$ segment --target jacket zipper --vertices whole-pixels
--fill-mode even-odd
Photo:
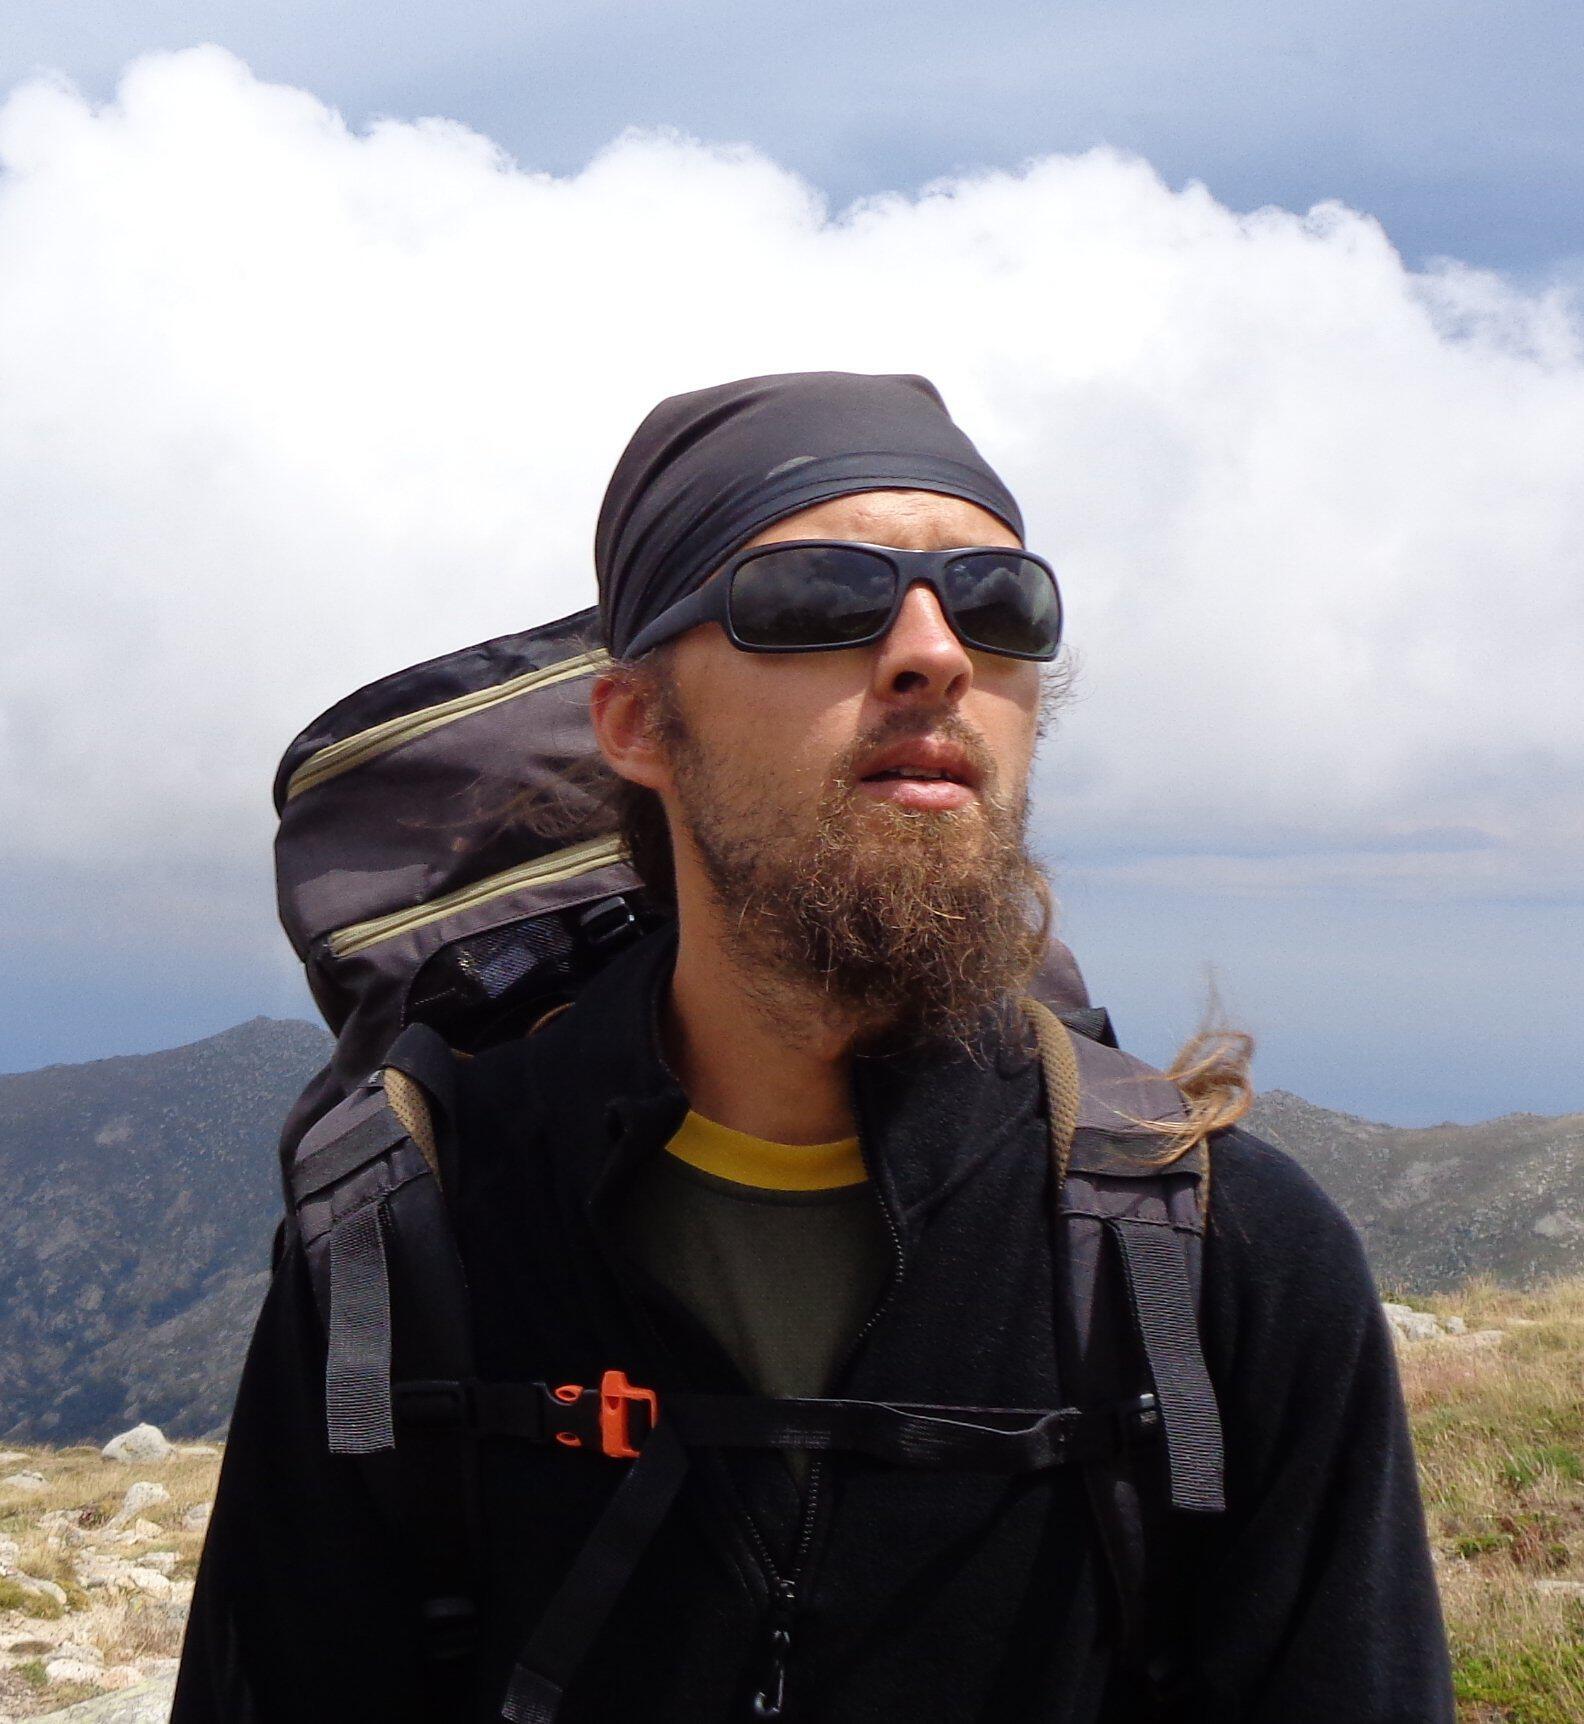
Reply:
[[[801,1529],[790,1576],[779,1576],[765,1540],[750,1514],[746,1517],[770,1583],[770,1601],[765,1620],[767,1639],[764,1677],[750,1704],[754,1720],[781,1720],[785,1711],[788,1668],[796,1607],[807,1592],[807,1571],[816,1528],[826,1456],[815,1451],[810,1457]],[[840,1382],[853,1358],[892,1301],[905,1272],[905,1260],[900,1231],[871,1168],[860,1123],[859,1146],[874,1196],[890,1235],[893,1252],[893,1273],[868,1317],[848,1343],[829,1379],[832,1391]]]
[[[795,1613],[806,1589],[807,1569],[816,1528],[825,1455],[811,1452],[801,1525],[790,1574],[781,1575],[763,1532],[745,1503],[738,1502],[750,1543],[763,1569],[767,1587],[765,1675],[750,1700],[750,1716],[761,1724],[773,1724],[784,1716]],[[839,1382],[857,1351],[891,1303],[906,1270],[900,1230],[875,1178],[860,1123],[858,1148],[893,1246],[893,1272],[869,1316],[849,1341],[830,1377],[832,1387]],[[597,1246],[611,1275],[627,1296],[629,1305],[662,1358],[670,1353],[634,1293],[633,1268],[612,1245],[605,1227],[597,1222],[619,1173],[614,1165],[603,1172],[590,1195],[588,1212]],[[651,1299],[657,1291],[663,1304],[697,1324],[697,1320],[660,1284],[644,1273]],[[723,1353],[726,1365],[736,1372],[735,1363]]]

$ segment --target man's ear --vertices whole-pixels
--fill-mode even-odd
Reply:
[[[607,764],[622,778],[656,791],[669,789],[671,780],[668,760],[653,715],[654,693],[647,677],[615,671],[596,676],[590,694],[590,711],[596,741]]]

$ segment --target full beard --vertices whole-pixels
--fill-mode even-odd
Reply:
[[[902,713],[857,741],[840,757],[813,802],[778,806],[763,783],[703,751],[674,712],[668,727],[678,805],[715,897],[734,966],[754,998],[794,1035],[814,1018],[851,1027],[854,1047],[875,1053],[946,1040],[972,1049],[992,1015],[1027,984],[1044,954],[1051,901],[1043,875],[1026,850],[1027,795],[1012,801],[996,793],[994,764],[977,735],[955,717],[929,723]],[[979,778],[979,795],[963,809],[937,810],[902,807],[865,795],[853,768],[888,742],[922,733],[950,740],[967,751]]]

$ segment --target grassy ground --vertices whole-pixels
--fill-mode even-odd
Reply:
[[[1399,1353],[1456,1675],[1460,1724],[1580,1724],[1584,1719],[1584,1277],[1572,1277],[1521,1294],[1478,1280],[1455,1293],[1426,1298],[1387,1294],[1439,1315],[1462,1314],[1470,1329],[1493,1327],[1507,1331],[1500,1345],[1480,1348],[1454,1338],[1402,1344]]]
[[[165,1460],[125,1464],[102,1459],[96,1447],[26,1448],[26,1459],[0,1464],[0,1476],[30,1469],[44,1474],[45,1487],[31,1491],[0,1485],[0,1537],[17,1541],[19,1574],[57,1584],[66,1593],[65,1605],[29,1589],[16,1577],[0,1577],[0,1719],[30,1717],[132,1683],[165,1667],[179,1654],[188,1597],[202,1543],[203,1531],[182,1526],[183,1512],[212,1498],[219,1457],[177,1453]],[[80,1647],[99,1658],[101,1681],[51,1680],[44,1667],[51,1657]],[[170,1501],[148,1505],[123,1528],[110,1527],[128,1488],[136,1480],[157,1481],[170,1492]],[[86,1585],[89,1556],[135,1571],[141,1585],[119,1575],[108,1584]],[[66,1511],[67,1525],[48,1523],[52,1511]]]

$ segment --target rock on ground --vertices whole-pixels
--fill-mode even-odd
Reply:
[[[29,1720],[27,1724],[167,1724],[175,1686],[175,1673],[171,1672],[117,1693],[98,1697]]]
[[[163,1484],[150,1481],[137,1481],[130,1486],[126,1493],[121,1507],[108,1523],[110,1527],[118,1529],[141,1514],[144,1509],[156,1504],[171,1501],[170,1493]]]
[[[1383,1301],[1383,1308],[1394,1337],[1400,1341],[1420,1341],[1453,1337],[1476,1347],[1498,1345],[1506,1332],[1495,1327],[1469,1332],[1465,1319],[1457,1315],[1440,1318],[1433,1313],[1416,1310],[1403,1303]]]
[[[174,1453],[172,1446],[158,1427],[148,1423],[142,1423],[108,1440],[100,1452],[104,1458],[125,1462],[166,1459]]]

